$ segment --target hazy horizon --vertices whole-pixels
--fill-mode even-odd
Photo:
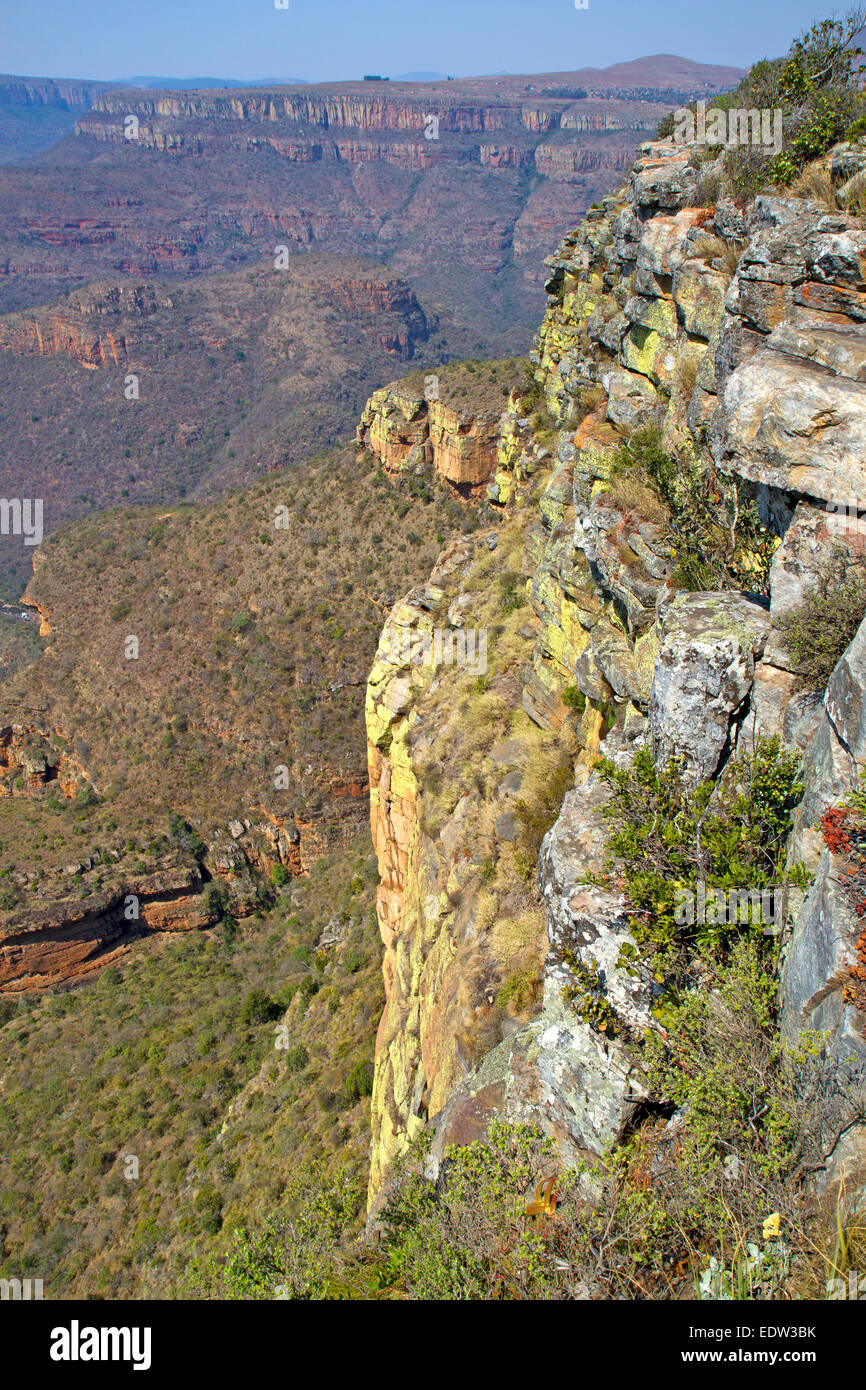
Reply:
[[[392,77],[426,71],[464,77],[601,68],[647,56],[671,54],[698,62],[746,68],[760,57],[777,56],[780,32],[790,36],[822,16],[809,0],[771,0],[758,11],[745,0],[734,0],[717,11],[676,0],[660,9],[629,0],[590,0],[587,9],[576,9],[574,0],[449,0],[409,8],[393,0],[377,0],[363,7],[349,0],[263,0],[240,6],[236,0],[191,0],[182,11],[166,0],[152,0],[145,13],[101,0],[80,0],[72,13],[62,0],[45,0],[39,10],[44,22],[36,31],[29,10],[3,0],[0,6],[0,69],[12,75],[121,82],[148,72],[169,80],[223,80],[243,83],[347,81],[372,73]]]

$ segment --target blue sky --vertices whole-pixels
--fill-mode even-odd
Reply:
[[[276,10],[274,0],[34,0],[0,0],[0,72],[113,79],[134,75],[299,78],[316,81],[348,79],[372,72],[390,75],[417,70],[446,72],[458,76],[495,71],[526,72],[598,67],[652,53],[669,52],[700,60],[743,66],[785,50],[794,34],[833,11],[796,0],[727,0],[713,5],[706,0],[589,0],[589,9],[576,11],[573,0],[289,0],[288,10]]]

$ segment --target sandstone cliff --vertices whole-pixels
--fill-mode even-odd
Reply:
[[[423,472],[430,465],[437,475],[468,495],[481,495],[502,461],[510,458],[521,429],[518,406],[522,373],[517,362],[507,359],[499,363],[467,364],[442,368],[423,376],[407,377],[372,394],[361,417],[356,435],[359,446],[373,455],[390,473]],[[523,421],[523,431],[528,431],[528,420]]]
[[[530,359],[545,411],[523,420],[526,438],[501,456],[501,480],[488,493],[509,515],[507,538],[484,537],[445,552],[426,587],[412,591],[389,615],[368,687],[367,710],[373,836],[380,864],[379,919],[385,950],[386,1008],[379,1031],[373,1103],[372,1200],[394,1159],[429,1122],[434,1169],[447,1143],[481,1135],[492,1116],[532,1120],[553,1136],[566,1165],[617,1140],[647,1092],[628,1038],[652,1028],[653,989],[627,962],[634,947],[624,893],[603,874],[605,788],[593,768],[599,750],[624,769],[645,746],[661,768],[672,755],[693,780],[720,778],[736,750],[773,735],[803,756],[805,790],[789,853],[817,874],[805,901],[792,894],[783,933],[781,1028],[787,1036],[807,1027],[823,1033],[829,1058],[866,1063],[863,1003],[852,989],[863,941],[851,910],[832,897],[838,870],[816,827],[822,814],[853,788],[866,763],[860,706],[866,681],[862,629],[834,674],[822,701],[802,695],[780,624],[816,582],[831,554],[862,555],[862,525],[843,499],[862,497],[862,433],[866,425],[866,232],[860,219],[803,198],[761,196],[742,207],[701,197],[689,150],[658,140],[642,147],[625,187],[602,202],[549,260],[548,307]],[[720,580],[689,584],[689,534],[671,538],[669,514],[649,490],[622,484],[621,443],[652,423],[683,477],[700,469],[710,495],[733,506]],[[424,403],[392,393],[367,408],[364,437],[395,467],[426,446]],[[540,847],[538,877],[545,933],[519,880],[527,843],[525,789],[540,777],[558,790],[559,814]],[[619,1026],[607,1034],[562,1002],[577,960]],[[449,654],[462,631],[485,627],[489,641],[484,672]],[[864,1155],[854,1131],[827,1159],[831,1173]],[[755,517],[746,539],[738,509],[747,505]],[[443,633],[438,650],[423,634]]]

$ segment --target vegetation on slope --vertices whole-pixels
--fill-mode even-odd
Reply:
[[[380,952],[374,907],[376,867],[365,832],[352,846],[315,864],[310,876],[285,886],[272,909],[238,924],[228,921],[211,931],[148,939],[86,986],[48,996],[0,1000],[0,1056],[3,1068],[3,1104],[0,1108],[0,1276],[43,1278],[46,1298],[188,1297],[187,1267],[193,1257],[226,1256],[235,1226],[285,1209],[287,1193],[314,1170],[327,1185],[340,1173],[362,1191],[366,1174],[373,1039],[382,1004]]]
[[[181,814],[200,834],[257,805],[281,814],[318,815],[334,775],[364,777],[363,690],[387,607],[407,588],[427,577],[447,533],[476,526],[478,516],[431,476],[393,481],[369,459],[357,463],[353,451],[343,448],[312,461],[303,472],[284,472],[208,506],[110,512],[65,529],[46,541],[30,594],[49,616],[52,630],[40,659],[6,680],[0,695],[7,719],[35,706],[84,766],[99,797],[83,835],[97,840],[116,827],[139,838],[163,833],[168,810]],[[36,857],[45,869],[68,852],[68,842],[53,844],[65,820],[55,813],[51,784],[40,795],[0,798],[0,836],[7,864],[25,868]],[[290,787],[277,790],[273,770],[288,767]],[[125,657],[128,636],[139,639],[138,659]]]

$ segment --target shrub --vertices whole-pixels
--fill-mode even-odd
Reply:
[[[761,61],[753,66],[736,90],[723,100],[728,107],[781,109],[785,146],[773,159],[754,147],[733,148],[725,152],[725,171],[735,194],[746,198],[772,184],[789,184],[806,164],[824,154],[859,118],[858,77],[862,69],[855,61],[863,53],[854,43],[862,22],[861,14],[853,12],[844,19],[818,22],[794,41],[785,59]]]
[[[218,920],[224,920],[228,913],[230,902],[228,891],[225,885],[221,882],[214,881],[207,884],[203,892],[203,905],[208,914]]]
[[[561,698],[563,703],[575,714],[582,714],[586,707],[586,696],[577,685],[569,685],[562,693]]]
[[[305,1046],[299,1043],[292,1046],[285,1051],[285,1063],[287,1070],[294,1073],[303,1071],[309,1060],[309,1055]]]
[[[247,994],[242,1005],[240,1015],[242,1026],[247,1027],[272,1021],[280,1015],[282,1011],[281,1006],[261,989],[254,989]]]
[[[798,755],[781,748],[778,738],[758,740],[754,752],[740,755],[722,783],[706,782],[692,788],[683,777],[681,765],[674,760],[657,770],[650,748],[639,749],[631,767],[620,768],[610,759],[601,759],[596,768],[612,793],[602,813],[613,828],[608,844],[611,868],[623,871],[632,936],[654,980],[682,977],[694,950],[718,949],[743,929],[762,931],[763,920],[746,923],[708,920],[693,924],[679,920],[677,889],[690,891],[702,882],[707,890],[759,890],[785,882],[784,865],[787,837],[792,824],[792,812],[802,794]]]
[[[682,587],[698,591],[734,588],[766,593],[774,539],[760,521],[752,486],[742,480],[726,478],[701,459],[673,459],[663,448],[660,429],[652,424],[637,429],[615,454],[611,472],[611,489],[623,486],[621,480],[632,478],[651,489],[664,505],[669,519],[667,535],[677,559],[675,578]]]
[[[794,662],[801,686],[815,693],[822,693],[836,665],[853,639],[866,613],[866,572],[863,567],[850,565],[842,552],[836,552],[796,608],[778,620],[777,626],[782,640]]]
[[[319,991],[320,987],[319,983],[312,974],[306,974],[302,980],[297,992],[300,1000],[302,1008],[306,1008],[311,998]]]
[[[206,1234],[213,1235],[218,1233],[222,1225],[222,1198],[218,1191],[212,1186],[201,1187],[194,1200],[194,1209],[198,1217],[201,1228]]]
[[[361,1097],[372,1095],[374,1070],[372,1062],[365,1059],[354,1064],[344,1079],[342,1086],[343,1095],[349,1104],[355,1105]]]
[[[668,112],[658,123],[655,134],[655,138],[659,140],[669,138],[674,134],[674,112]]]
[[[438,1185],[423,1176],[424,1147],[423,1140],[398,1164],[381,1218],[383,1254],[393,1278],[415,1299],[545,1298],[550,1295],[557,1282],[555,1225],[549,1221],[537,1229],[526,1213],[528,1191],[558,1166],[553,1144],[531,1125],[511,1125],[497,1121],[490,1126],[486,1139],[447,1149]]]
[[[347,974],[356,974],[366,963],[367,958],[365,953],[359,946],[350,946],[345,952],[342,963]]]
[[[234,1233],[234,1245],[228,1258],[221,1267],[213,1261],[208,1269],[199,1271],[199,1277],[213,1280],[222,1296],[233,1299],[262,1299],[277,1296],[292,1299],[318,1299],[351,1297],[356,1293],[346,1276],[347,1259],[341,1247],[356,1228],[364,1206],[359,1181],[340,1168],[330,1181],[321,1165],[312,1165],[308,1177],[291,1179],[283,1196],[290,1214],[271,1219],[259,1233],[242,1227]]]
[[[169,812],[167,817],[168,823],[168,836],[171,843],[199,860],[205,853],[206,847],[201,838],[183,818],[173,812]]]

